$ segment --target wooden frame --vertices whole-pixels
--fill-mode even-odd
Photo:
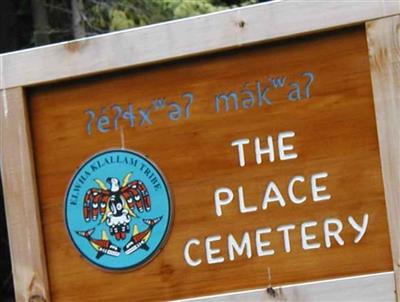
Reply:
[[[13,267],[14,285],[17,301],[27,301],[34,297],[48,301],[49,295],[45,258],[41,230],[39,207],[36,189],[34,164],[31,151],[29,124],[26,109],[23,89],[20,87],[4,90],[1,95],[1,101],[0,112],[2,117],[1,122],[1,134],[2,178],[4,185],[5,206]],[[22,186],[15,186],[17,182]]]
[[[367,22],[367,30],[373,91],[380,149],[381,160],[384,182],[386,202],[388,214],[393,262],[397,288],[397,299],[400,300],[400,294],[399,290],[400,286],[400,252],[399,248],[400,240],[400,227],[398,220],[400,213],[400,192],[399,187],[400,183],[399,162],[400,139],[398,130],[400,125],[399,121],[400,85],[400,58],[399,54],[400,24],[400,16],[395,16],[375,21]]]
[[[148,64],[217,51],[304,34],[347,26],[400,13],[400,4],[395,1],[368,1],[359,5],[349,2],[320,1],[312,4],[299,1],[277,1],[222,12],[175,21],[89,38],[2,55],[0,63],[2,78],[0,82],[0,89],[40,84],[135,66]]]
[[[292,1],[279,1],[156,25],[28,50],[0,55],[1,168],[12,258],[14,279],[17,301],[37,300],[42,301],[50,300],[36,189],[35,172],[30,143],[29,122],[26,112],[24,94],[25,87],[132,67],[229,49],[319,31],[323,31],[367,22],[368,43],[370,51],[371,68],[383,173],[392,244],[394,269],[396,277],[396,287],[400,289],[399,264],[399,221],[400,175],[398,170],[400,139],[397,129],[399,109],[396,102],[400,101],[398,84],[400,79],[399,32],[400,3],[393,1],[374,1],[357,4],[349,2],[319,2],[311,4]],[[387,285],[393,274],[389,273],[384,275],[367,276],[368,282],[376,282],[375,287]],[[307,293],[307,285],[295,286],[297,293]],[[366,284],[358,281],[366,278],[354,278],[361,289]],[[15,183],[21,184],[24,190],[16,190]],[[360,290],[356,286],[352,286],[353,295]],[[392,283],[386,290],[395,290]],[[286,295],[289,300],[297,297]],[[400,300],[399,289],[396,299]]]
[[[242,301],[304,301],[315,302],[328,300],[331,301],[395,301],[395,297],[393,272],[385,273],[346,278],[339,278],[331,280],[298,284],[279,287],[274,288],[274,293],[268,293],[266,289],[261,289],[242,292],[234,294],[225,294],[179,301],[186,302],[192,301],[201,302],[215,302]]]

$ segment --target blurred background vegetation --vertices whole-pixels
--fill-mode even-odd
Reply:
[[[74,39],[161,22],[224,10],[228,9],[268,1],[266,0],[0,0],[0,53]]]
[[[0,53],[2,53],[74,39],[161,22],[183,18],[267,1],[269,0],[0,0]],[[13,285],[10,256],[9,252],[2,191],[0,178],[0,301],[14,301]]]

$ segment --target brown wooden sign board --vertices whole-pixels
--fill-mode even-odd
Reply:
[[[52,299],[56,301],[98,301],[100,295],[102,300],[167,300],[264,287],[270,284],[287,284],[392,270],[392,264],[366,39],[364,28],[349,29],[262,45],[155,66],[29,89],[27,97],[46,256]],[[84,259],[74,247],[67,233],[64,220],[64,198],[71,179],[80,165],[93,155],[105,150],[122,148],[137,151],[146,156],[159,167],[168,182],[174,209],[170,233],[165,245],[154,259],[137,270],[117,273],[101,270]],[[125,114],[117,117],[118,110]]]

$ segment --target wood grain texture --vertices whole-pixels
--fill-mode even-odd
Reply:
[[[396,279],[397,296],[400,301],[400,225],[399,223],[400,211],[400,130],[400,30],[400,15],[366,23],[370,59],[373,90],[381,158],[381,162],[383,174],[386,200],[389,222],[393,263]]]
[[[335,33],[314,36],[167,64],[30,90],[29,103],[40,202],[52,298],[56,301],[107,301],[114,299],[129,301],[134,293],[136,299],[146,301],[175,299],[263,287],[267,284],[267,267],[271,268],[273,286],[278,285],[392,270],[387,223],[369,71],[368,54],[364,30],[359,28]],[[64,196],[69,182],[78,166],[92,155],[105,149],[121,147],[120,131],[87,134],[85,109],[96,109],[116,103],[125,106],[131,102],[137,107],[145,107],[156,97],[175,99],[188,90],[196,96],[190,118],[172,122],[161,111],[153,114],[154,126],[129,128],[125,122],[125,147],[145,154],[159,166],[169,182],[175,207],[174,223],[166,246],[155,259],[140,270],[118,274],[104,272],[87,263],[78,253],[69,239],[63,221]],[[183,259],[183,246],[192,236],[202,240],[209,235],[220,234],[224,238],[230,233],[238,237],[246,230],[253,234],[256,228],[273,227],[293,222],[297,228],[292,237],[292,253],[284,253],[281,235],[275,232],[268,237],[276,251],[275,256],[244,258],[216,265],[205,264],[203,245],[192,254],[203,258],[203,264],[195,268],[187,266]],[[326,182],[333,200],[317,204],[309,200],[300,206],[288,202],[285,208],[274,205],[264,211],[240,214],[236,203],[225,209],[223,217],[216,217],[213,204],[213,191],[220,186],[234,187],[241,184],[245,187],[247,204],[259,205],[267,182],[272,179],[282,188],[293,175],[307,175],[326,170],[330,175]],[[270,93],[273,105],[260,108],[216,113],[214,109],[214,96],[219,93],[242,88],[244,84],[266,79],[270,76],[286,75],[290,81],[296,79],[305,71],[314,71],[316,78],[310,99],[297,102],[287,102],[287,88]],[[235,150],[230,146],[232,140],[243,137],[264,136],[288,130],[297,132],[294,141],[299,159],[256,166],[253,158],[245,168],[238,168]],[[307,251],[301,249],[299,226],[301,222],[315,220],[320,224],[316,230],[317,240],[322,243],[322,222],[327,218],[337,217],[346,223],[348,214],[360,219],[364,212],[370,215],[367,234],[359,244],[353,244],[354,232],[346,226],[342,234],[346,245]],[[224,239],[216,244],[226,258],[226,244]],[[310,195],[308,179],[301,192]]]
[[[12,87],[32,85],[140,65],[163,61],[230,48],[235,48],[255,43],[290,37],[296,35],[342,27],[400,13],[400,5],[398,1],[366,1],[359,3],[352,1],[318,1],[311,4],[306,1],[276,1],[170,22],[64,43],[2,55],[4,63],[4,82],[0,84],[0,89]]]
[[[49,301],[49,295],[47,274],[38,202],[32,153],[28,118],[26,112],[24,95],[22,87],[0,91],[0,120],[1,128],[0,138],[1,173],[3,183],[5,207],[7,220],[8,234],[10,244],[16,301],[23,302],[28,301]]]
[[[276,296],[274,297],[267,293],[266,288],[247,292],[227,294],[223,295],[183,300],[178,300],[181,302],[187,302],[191,301],[196,302],[226,302],[245,301],[258,302],[273,301],[278,302],[282,301],[291,302],[349,301],[375,302],[380,301],[385,302],[396,301],[394,276],[393,272],[386,273],[330,280],[321,282],[291,285],[275,288]]]

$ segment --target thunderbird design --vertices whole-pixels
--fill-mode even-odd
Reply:
[[[126,238],[126,234],[130,232],[129,224],[132,217],[135,217],[134,211],[135,209],[139,212],[150,211],[151,207],[151,200],[147,188],[140,180],[128,181],[133,174],[130,172],[125,176],[121,186],[119,179],[115,177],[109,177],[106,181],[109,185],[109,189],[100,179],[94,179],[100,188],[92,188],[88,190],[84,198],[83,207],[83,214],[86,221],[97,220],[101,217],[101,223],[107,223],[110,233],[118,240],[122,240]]]

